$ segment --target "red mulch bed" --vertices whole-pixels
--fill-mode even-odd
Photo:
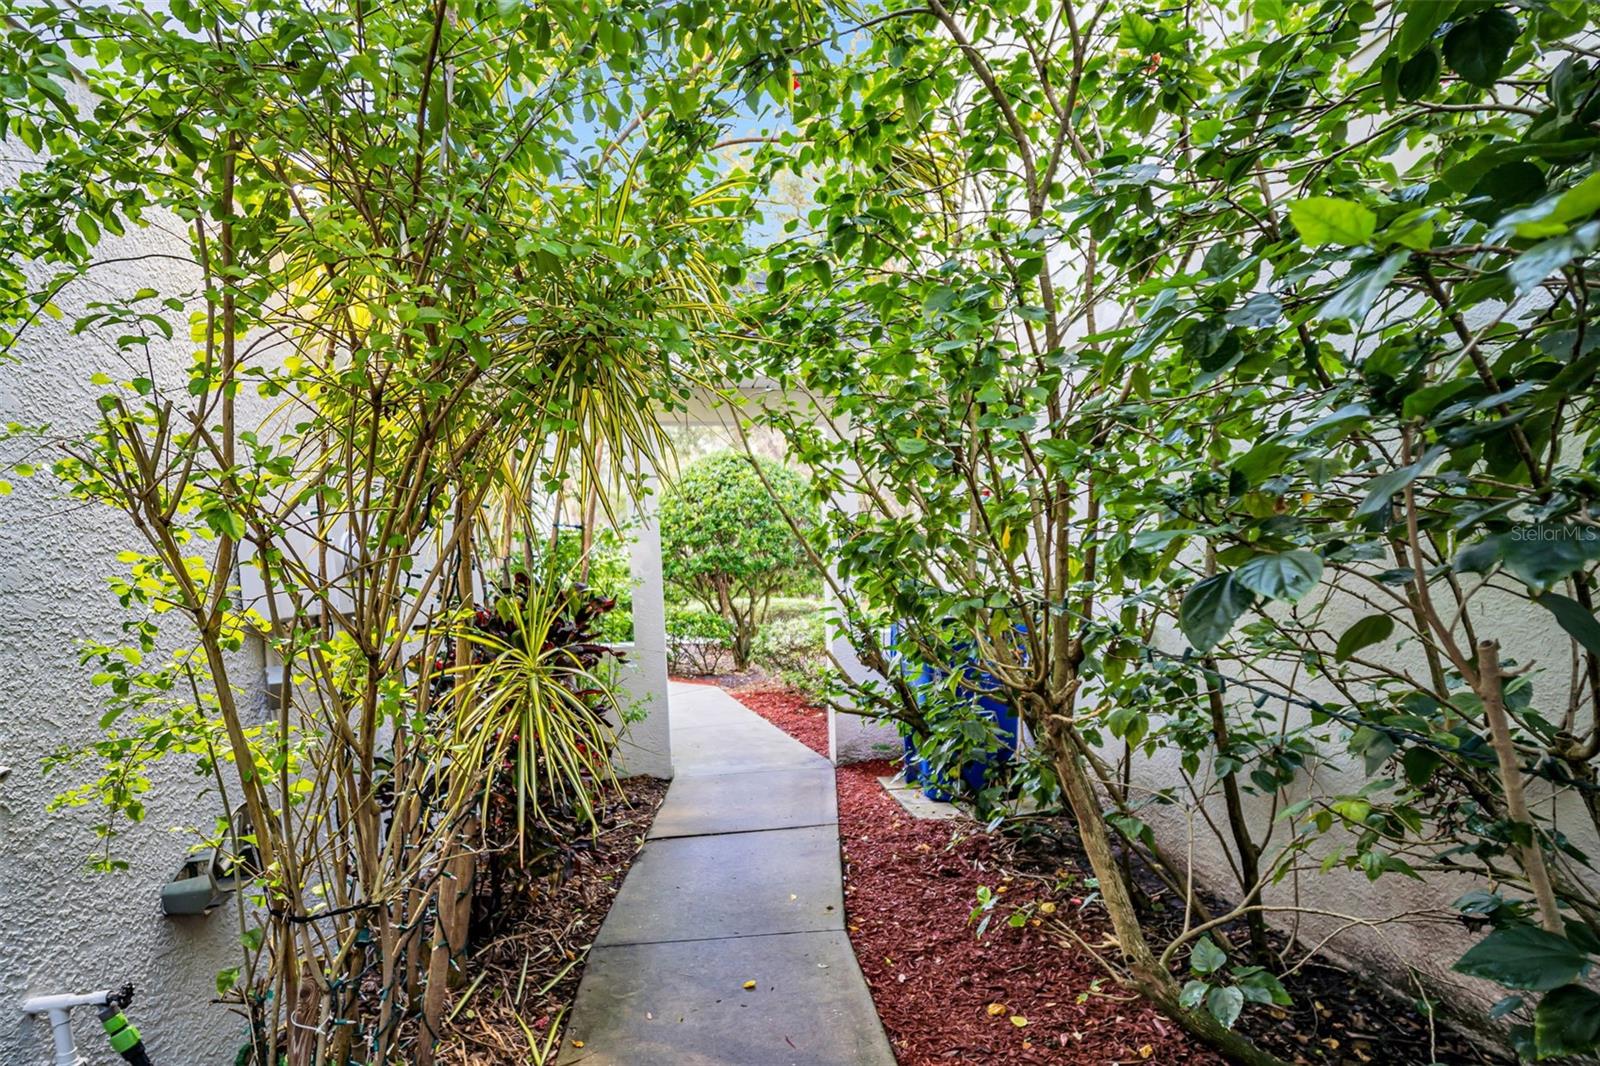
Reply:
[[[1019,905],[1052,905],[1058,918],[1074,913],[1083,873],[1069,864],[1047,879],[1015,873],[1007,843],[968,821],[928,821],[909,817],[875,779],[896,770],[889,761],[843,766],[838,772],[839,816],[846,875],[846,908],[850,937],[901,1066],[931,1066],[956,1063],[1110,1066],[1117,1063],[1218,1064],[1222,1062],[1148,1004],[1120,992],[1091,958],[1066,948],[1032,924],[1013,929],[1005,920]],[[816,750],[826,752],[827,717],[797,694],[764,688],[733,690],[734,697]],[[982,939],[969,919],[980,884],[1000,894],[1002,901]],[[1093,911],[1071,920],[1087,942],[1100,943],[1105,933]]]

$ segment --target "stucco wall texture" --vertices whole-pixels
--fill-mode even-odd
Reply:
[[[115,875],[88,873],[86,860],[96,846],[94,806],[47,814],[50,798],[97,773],[95,764],[45,775],[41,759],[58,748],[95,740],[103,706],[77,651],[83,638],[116,639],[123,614],[105,581],[117,568],[116,553],[140,543],[127,520],[109,508],[74,503],[49,473],[49,448],[23,440],[2,445],[5,459],[37,462],[44,470],[33,477],[13,478],[14,492],[0,499],[0,641],[6,656],[0,679],[0,804],[0,1065],[15,1066],[50,1062],[48,1024],[25,1019],[19,1006],[28,995],[101,989],[132,981],[139,989],[129,1017],[141,1028],[153,1060],[166,1066],[230,1064],[245,1035],[242,1020],[214,1001],[216,973],[237,962],[237,914],[227,907],[200,918],[168,919],[159,910],[158,888],[178,870],[191,840],[181,827],[209,825],[221,806],[185,758],[160,767],[147,798],[148,818],[116,838],[113,851],[131,867]],[[113,337],[72,336],[69,325],[90,301],[147,287],[193,288],[186,264],[187,245],[177,228],[148,228],[100,246],[100,258],[128,260],[96,270],[90,281],[70,287],[57,301],[65,317],[30,328],[0,380],[0,422],[50,423],[53,435],[70,435],[90,425],[101,391],[87,380],[95,368],[126,379]],[[78,1010],[74,1020],[79,1053],[96,1066],[120,1062],[107,1046],[93,1010]],[[151,344],[150,359],[162,378],[181,373],[191,358],[181,321],[177,342]],[[237,676],[257,686],[262,673],[259,646],[242,653]],[[18,174],[17,146],[8,143],[0,180],[12,187]],[[242,694],[247,706],[260,706],[260,687]]]
[[[1469,889],[1496,887],[1472,877],[1430,871],[1425,883],[1391,872],[1373,882],[1361,873],[1340,868],[1321,873],[1314,869],[1290,877],[1263,892],[1269,924],[1294,935],[1301,946],[1313,946],[1330,937],[1325,950],[1356,970],[1381,979],[1399,993],[1415,998],[1422,991],[1460,1009],[1459,1020],[1470,1024],[1481,1021],[1472,1011],[1485,1009],[1506,994],[1499,986],[1453,972],[1451,966],[1479,937],[1456,920],[1452,902]],[[1473,614],[1479,636],[1501,641],[1503,662],[1530,669],[1535,706],[1556,719],[1568,700],[1570,640],[1543,606],[1490,589],[1473,598]],[[1241,895],[1226,850],[1186,798],[1178,804],[1147,806],[1139,813],[1173,857],[1192,856],[1197,882],[1234,902]],[[1262,860],[1279,854],[1288,837],[1288,827],[1276,818],[1285,806],[1311,795],[1323,797],[1358,791],[1365,779],[1355,759],[1342,751],[1347,729],[1330,722],[1326,760],[1302,774],[1284,801],[1275,804],[1265,796],[1244,796],[1246,820],[1258,835],[1272,827],[1272,841]],[[1600,854],[1600,841],[1579,797],[1570,792],[1555,800],[1550,786],[1533,780],[1528,785],[1528,804],[1588,855]],[[1339,633],[1372,611],[1371,606],[1325,588],[1301,604],[1303,612],[1317,610],[1319,598],[1327,597],[1320,619],[1328,632]],[[1132,763],[1135,787],[1182,790],[1177,753],[1168,751]],[[1416,676],[1426,676],[1426,666],[1413,640],[1398,650],[1400,628],[1395,638],[1365,651],[1367,657]],[[1266,681],[1266,686],[1339,705],[1339,695],[1286,674]],[[1226,833],[1226,813],[1219,789],[1211,789],[1204,808],[1212,823]],[[1337,831],[1313,850],[1315,860],[1354,839]],[[1169,630],[1158,635],[1158,642],[1178,653],[1186,645],[1181,635]],[[1309,714],[1291,709],[1290,722],[1303,725]],[[1276,714],[1283,706],[1270,700],[1266,708]],[[1573,870],[1574,876],[1594,877],[1593,871]]]

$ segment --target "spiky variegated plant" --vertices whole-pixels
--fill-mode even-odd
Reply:
[[[469,853],[474,787],[433,788],[439,776],[481,771],[455,729],[476,714],[464,689],[448,715],[430,706],[435,657],[474,591],[474,560],[487,500],[523,529],[530,487],[560,484],[580,470],[648,468],[663,448],[653,412],[696,373],[696,335],[721,292],[719,251],[736,229],[721,175],[699,167],[731,110],[728,92],[788,93],[786,51],[816,34],[805,8],[747,4],[712,20],[695,4],[577,3],[537,7],[472,0],[388,4],[291,2],[74,5],[5,0],[0,129],[35,154],[0,207],[5,345],[11,351],[65,308],[77,334],[105,341],[96,423],[84,434],[52,439],[67,490],[127,513],[138,533],[115,589],[130,611],[129,644],[90,649],[113,700],[98,790],[119,816],[140,818],[148,777],[129,752],[196,751],[230,803],[239,802],[264,868],[237,915],[246,955],[220,982],[250,1013],[258,1061],[299,1063],[432,1057],[449,969],[464,937],[450,920],[460,881],[440,875]],[[263,640],[291,680],[263,723],[244,697],[256,668],[236,654],[249,639]],[[143,257],[148,287],[85,289],[106,268]],[[545,730],[545,766],[572,759],[572,732]],[[241,573],[265,587],[251,603],[240,602]],[[190,650],[165,663],[152,653],[180,639]]]

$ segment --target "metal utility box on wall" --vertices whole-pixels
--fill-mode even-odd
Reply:
[[[247,870],[259,866],[259,857],[253,845],[239,845],[241,811],[234,813],[228,832],[221,845],[203,848],[191,854],[174,879],[163,885],[160,895],[162,911],[169,917],[202,915],[226,902],[248,876]]]

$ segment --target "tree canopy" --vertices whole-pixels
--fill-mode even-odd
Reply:
[[[489,737],[462,674],[478,564],[530,550],[533,494],[661,456],[659,412],[697,385],[761,377],[815,403],[750,413],[782,431],[799,474],[731,455],[691,466],[662,502],[669,578],[750,633],[759,605],[804,559],[824,561],[850,637],[877,674],[847,695],[914,732],[932,729],[902,663],[968,657],[1022,715],[1038,745],[1031,786],[1072,809],[1115,930],[1115,974],[1241,1062],[1273,1062],[1234,1028],[1249,1005],[1283,1002],[1265,900],[1312,877],[1477,881],[1457,910],[1484,927],[1456,968],[1507,987],[1496,1014],[1527,1058],[1593,1051],[1599,942],[1600,721],[1599,327],[1592,295],[1600,222],[1600,57],[1585,0],[1030,4],[1017,0],[838,5],[558,3],[64,5],[6,0],[0,133],[35,154],[0,204],[0,342],[12,353],[66,304],[75,334],[109,344],[92,431],[46,436],[67,491],[128,513],[137,533],[112,588],[133,613],[125,643],[87,649],[112,703],[93,794],[120,816],[140,817],[141,760],[183,751],[243,798],[262,866],[244,964],[222,984],[251,1014],[264,1061],[391,1056],[418,1016],[426,1058],[459,944],[441,874],[470,856],[483,766],[424,808],[421,785]],[[241,710],[231,653],[256,635],[311,693],[258,728]],[[174,233],[182,268],[131,292],[72,297],[154,226]],[[1156,823],[1193,824],[1235,878],[1230,901],[1214,913]],[[1181,931],[1147,928],[1122,860],[1136,854],[1185,906]],[[813,201],[774,235],[763,200],[780,177],[803,182]],[[331,1038],[286,1035],[290,1007],[326,1021]],[[235,596],[241,561],[269,590],[258,607]],[[844,495],[858,505],[815,514],[806,500]],[[180,622],[192,649],[157,655]],[[545,629],[570,624],[543,589]],[[1147,761],[1176,768],[1176,780],[1145,781]]]
[[[804,531],[813,521],[805,480],[781,464],[757,457],[721,451],[687,465],[662,496],[660,515],[664,578],[733,626],[735,667],[745,667],[764,607],[772,595],[788,587],[804,574],[802,542],[791,519]]]
[[[1594,618],[1596,493],[1594,251],[1600,243],[1600,83],[1588,6],[1563,0],[1517,7],[1473,2],[1030,5],[1004,0],[955,6],[933,3],[886,7],[869,40],[796,102],[798,137],[763,152],[765,166],[813,176],[817,206],[765,255],[766,290],[752,301],[748,366],[806,396],[826,396],[837,422],[772,415],[817,486],[857,495],[859,509],[828,513],[816,539],[835,550],[854,641],[882,678],[850,693],[921,731],[929,726],[881,636],[893,622],[912,653],[934,663],[971,648],[1042,739],[1046,791],[1060,783],[1100,874],[1130,980],[1235,1055],[1256,1056],[1228,1033],[1245,1004],[1275,997],[1249,985],[1269,955],[1258,899],[1275,884],[1340,870],[1375,880],[1474,869],[1495,892],[1461,904],[1496,928],[1458,967],[1523,990],[1530,978],[1505,966],[1517,937],[1574,938],[1544,979],[1565,989],[1538,1004],[1517,992],[1502,1005],[1529,1056],[1573,1051],[1585,991],[1571,984],[1600,914],[1589,850],[1566,834],[1574,816],[1594,840],[1600,633]],[[1149,827],[1172,804],[1193,810],[1216,798],[1215,845],[1228,855],[1252,945],[1217,967],[1203,923],[1147,951],[1132,899],[1122,898],[1110,842],[1140,850],[1182,896],[1182,869]],[[1185,769],[1177,793],[1141,782],[1133,768],[1165,750]],[[1525,789],[1555,789],[1559,805],[1530,814]],[[1189,952],[1192,980],[1181,992],[1166,970]]]

